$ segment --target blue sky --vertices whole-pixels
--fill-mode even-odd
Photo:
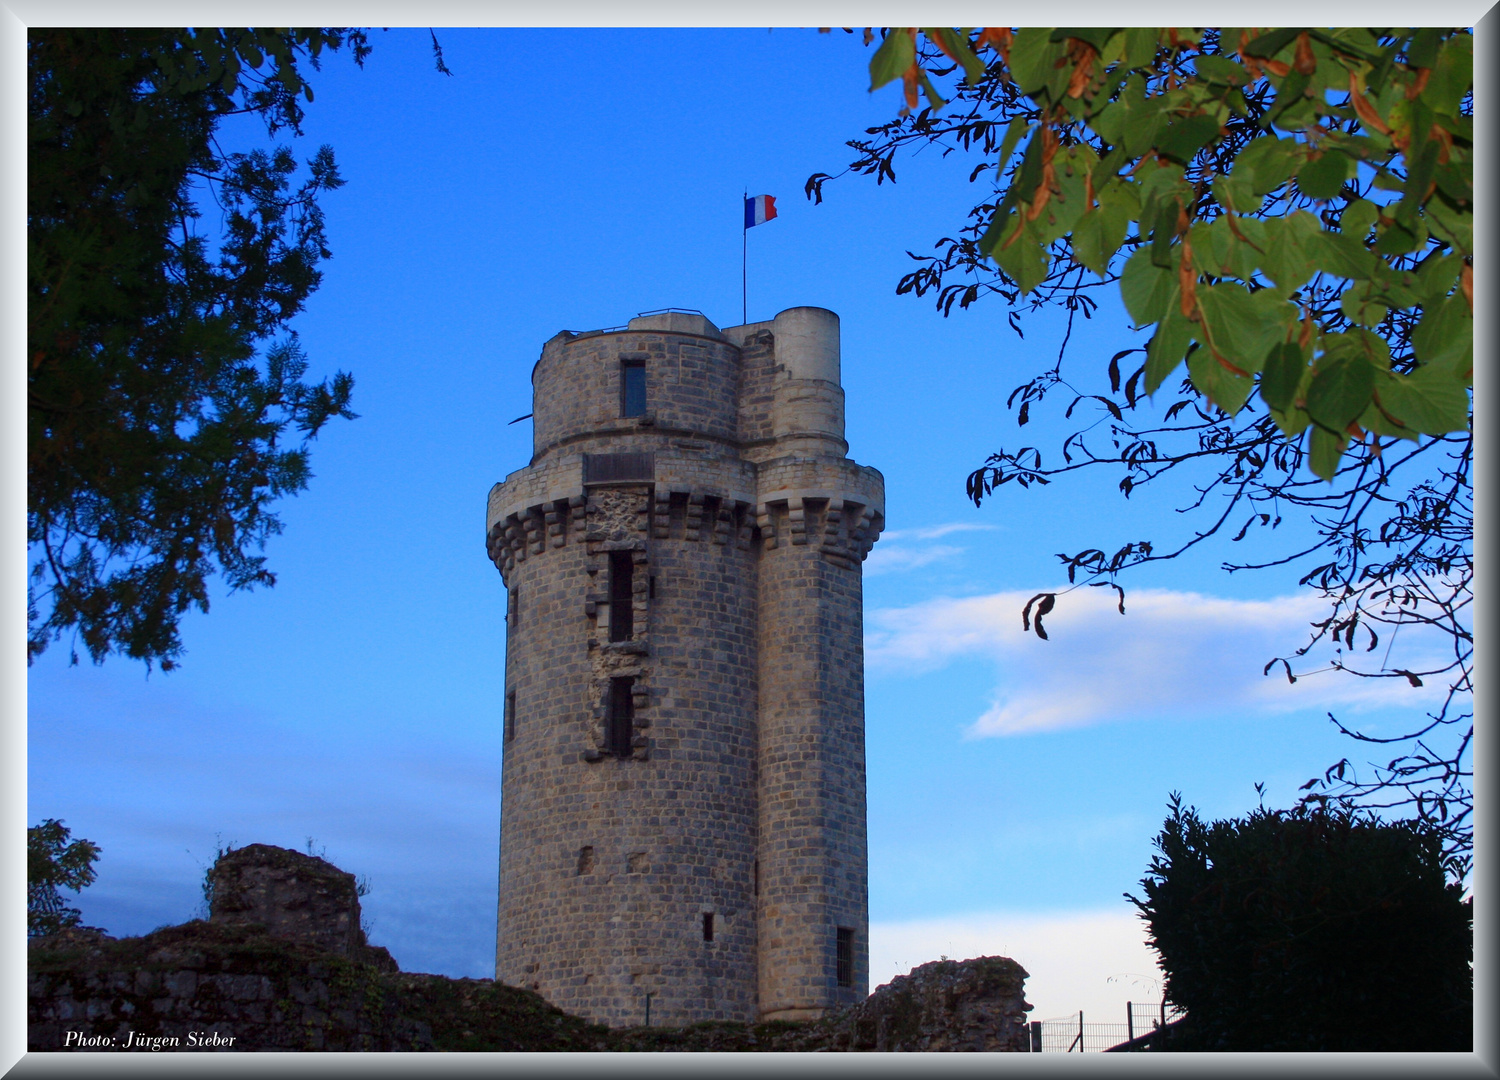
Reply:
[[[275,589],[213,597],[212,612],[187,618],[183,669],[164,676],[119,659],[70,667],[64,640],[28,671],[28,820],[56,817],[103,847],[98,883],[80,897],[86,922],[131,935],[193,916],[202,873],[219,843],[307,845],[372,883],[365,911],[403,968],[479,977],[493,974],[503,660],[503,586],[482,545],[487,489],[530,457],[529,374],[543,342],[559,330],[613,326],[663,305],[698,308],[721,327],[740,323],[740,193],[776,195],[780,217],[749,234],[749,318],[812,304],[841,314],[850,456],[885,473],[889,530],[865,565],[872,982],[940,956],[1004,951],[1028,967],[1038,1018],[1144,1000],[1150,961],[1124,894],[1142,877],[1171,790],[1215,817],[1246,812],[1263,781],[1268,805],[1289,805],[1301,783],[1355,748],[1324,717],[1329,709],[1378,727],[1428,703],[1418,690],[1260,676],[1264,662],[1297,646],[1312,614],[1291,573],[1223,574],[1223,546],[1136,575],[1124,618],[1098,589],[1070,595],[1049,619],[1050,642],[1021,633],[1019,608],[1032,593],[1065,584],[1055,552],[1182,535],[1181,490],[1120,497],[1107,474],[969,504],[963,478],[993,450],[1022,443],[1055,448],[1062,418],[1040,414],[1020,433],[1004,399],[1058,349],[1058,320],[1028,315],[1018,339],[997,299],[943,320],[928,301],[894,295],[909,258],[959,227],[974,195],[967,164],[929,152],[899,166],[896,186],[846,176],[815,206],[800,195],[809,173],[838,173],[852,156],[843,144],[900,107],[893,91],[870,95],[858,37],[790,30],[439,31],[452,78],[434,73],[427,31],[377,31],[363,72],[342,55],[325,60],[298,153],[332,143],[347,186],[324,199],[333,258],[297,329],[316,373],[354,372],[356,422],[333,422],[314,444],[311,489],[280,507],[287,530],[268,545]],[[1073,335],[1074,370],[1101,379],[1109,355],[1141,342],[1109,304]]]

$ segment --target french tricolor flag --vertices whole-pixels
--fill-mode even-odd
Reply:
[[[746,229],[766,222],[773,219],[777,216],[774,197],[767,195],[760,195],[753,197],[747,197],[744,201],[744,225]]]

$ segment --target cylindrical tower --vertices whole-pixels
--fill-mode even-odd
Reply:
[[[806,1019],[864,998],[868,976],[868,947],[861,560],[883,524],[883,480],[875,470],[861,467],[846,458],[838,317],[822,308],[797,308],[781,313],[771,325],[778,366],[770,442],[747,450],[757,465],[757,506],[762,548],[759,580],[760,697],[758,761],[759,873],[759,1012],[766,1019]]]
[[[697,313],[669,312],[638,317],[625,330],[559,334],[547,343],[533,373],[535,450],[531,463],[491,490],[487,546],[505,581],[508,596],[497,980],[538,990],[568,1012],[613,1025],[641,1024],[648,1008],[655,1024],[806,1014],[864,993],[865,975],[863,727],[858,563],[878,535],[883,510],[879,474],[844,459],[836,316],[818,309],[792,309],[771,322],[721,331]]]

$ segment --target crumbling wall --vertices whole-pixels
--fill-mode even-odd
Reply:
[[[984,957],[963,961],[942,960],[924,964],[878,988],[866,1001],[836,1018],[848,1040],[848,1051],[1029,1051],[1030,1039],[1026,1013],[1033,1008],[1024,1001],[1024,982],[1028,974],[1016,961],[1001,957]]]
[[[137,938],[117,940],[101,935],[57,935],[32,942],[28,960],[28,1049],[34,1051],[322,1051],[595,1050],[603,1031],[565,1014],[532,993],[481,980],[401,973],[253,928],[197,921]]]
[[[323,859],[272,845],[255,844],[223,853],[209,872],[210,898],[210,923],[221,926],[259,926],[272,936],[309,944],[340,956],[358,959],[386,970],[398,970],[386,949],[369,945],[361,926],[360,892],[355,877]]]
[[[385,949],[369,946],[359,928],[358,891],[353,877],[320,859],[263,844],[223,855],[212,871],[211,918],[116,941],[98,929],[76,928],[31,941],[28,959],[28,1048],[37,1051],[375,1051],[410,1050],[833,1051],[1028,1051],[1024,968],[1010,959],[993,957],[928,963],[880,987],[863,1002],[814,1022],[710,1022],[683,1028],[607,1029],[562,1012],[533,992],[490,981],[401,973]]]

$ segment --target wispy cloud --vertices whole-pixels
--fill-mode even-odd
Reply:
[[[890,547],[876,547],[867,558],[863,568],[866,575],[913,570],[940,560],[962,554],[965,548],[948,545],[934,545],[926,548]]]
[[[934,544],[930,542],[956,533],[997,530],[997,526],[987,524],[957,522],[921,528],[889,531],[882,534],[879,542],[864,564],[864,574],[869,575],[914,570],[941,560],[963,554],[967,549],[953,544]]]
[[[1324,602],[1309,594],[1263,600],[1236,600],[1168,590],[1135,590],[1128,595],[1126,616],[1119,615],[1113,592],[1086,588],[1060,597],[1047,622],[1050,641],[1023,630],[1020,613],[1031,593],[1011,592],[959,599],[939,598],[912,606],[871,612],[866,633],[866,655],[873,674],[923,673],[967,656],[993,659],[1000,675],[989,707],[967,727],[970,738],[1079,727],[1144,716],[1185,715],[1231,710],[1364,709],[1385,706],[1429,708],[1443,689],[1433,684],[1416,690],[1401,680],[1363,680],[1330,670],[1306,675],[1290,685],[1279,668],[1264,676],[1266,662],[1303,644],[1310,622],[1326,613]],[[1399,644],[1401,665],[1413,665],[1424,645],[1413,633]]]
[[[884,531],[881,535],[881,542],[892,541],[928,540],[938,539],[958,532],[995,531],[1001,527],[990,524],[967,522],[955,522],[922,528]]]

